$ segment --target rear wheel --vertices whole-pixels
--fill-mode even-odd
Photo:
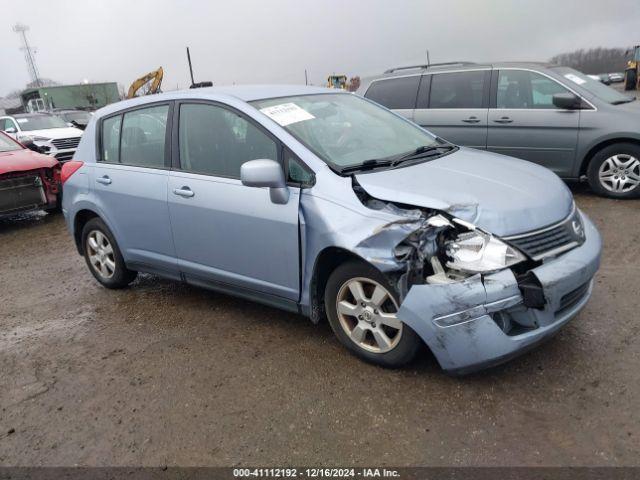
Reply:
[[[126,287],[130,283],[136,278],[137,272],[127,269],[123,257],[112,233],[100,218],[93,218],[86,223],[83,229],[82,236],[82,243],[85,260],[93,276],[104,286],[108,288],[115,289]]]
[[[340,266],[330,275],[325,292],[325,304],[330,325],[340,342],[352,352],[364,360],[386,367],[398,367],[410,362],[416,355],[422,342],[413,330],[398,319],[397,314],[399,307],[398,296],[385,277],[376,269],[362,262],[353,261]]]
[[[605,147],[594,155],[588,166],[588,178],[591,188],[597,193],[604,196],[623,199],[628,198],[635,198],[640,196],[640,146],[628,143],[619,143]]]

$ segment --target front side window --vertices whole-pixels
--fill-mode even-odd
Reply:
[[[569,91],[557,82],[543,75],[533,72],[521,70],[500,70],[498,78],[496,107],[503,109],[556,109],[553,103],[553,95],[559,93],[569,93]]]
[[[433,74],[431,78],[430,108],[451,109],[455,108],[462,109],[483,108],[483,100],[486,78],[485,71],[471,71],[469,72],[459,72],[451,73]]]
[[[240,179],[240,166],[249,160],[264,159],[278,160],[278,151],[277,144],[261,130],[246,119],[232,111],[222,107],[208,104],[182,104],[180,108],[179,121],[179,144],[181,169],[190,172]]]
[[[374,81],[366,92],[365,97],[370,99],[390,109],[414,109],[415,106],[420,76],[415,76],[405,77]]]
[[[280,125],[324,161],[338,170],[348,167],[357,167],[367,160],[375,161],[403,154],[421,147],[436,146],[438,143],[435,137],[414,124],[403,119],[389,111],[353,94],[343,93],[328,93],[259,100],[250,102],[255,107]]]

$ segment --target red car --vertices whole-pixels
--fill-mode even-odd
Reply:
[[[61,165],[55,158],[32,151],[0,131],[0,217],[11,215],[17,212],[36,209],[55,210],[59,206],[58,198],[61,191],[60,173]]]

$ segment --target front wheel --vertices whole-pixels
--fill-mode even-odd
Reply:
[[[325,292],[325,305],[329,321],[333,331],[342,344],[359,357],[369,362],[386,367],[398,367],[408,363],[415,358],[421,344],[421,340],[414,331],[397,317],[399,307],[398,296],[383,275],[373,267],[362,262],[353,261],[340,266],[333,272],[329,278]]]
[[[595,154],[588,165],[588,178],[591,188],[597,193],[603,196],[622,199],[633,198],[640,196],[640,146],[629,143],[618,143],[606,147]]]

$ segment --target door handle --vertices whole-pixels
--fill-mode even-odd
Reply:
[[[104,185],[108,185],[112,183],[112,180],[106,175],[96,179],[96,182]]]
[[[496,123],[499,123],[504,124],[511,123],[514,121],[510,118],[508,117],[500,117],[502,118],[492,120]]]
[[[481,120],[474,116],[472,116],[466,119],[463,119],[462,122],[469,123],[479,123],[480,121]]]
[[[187,198],[193,197],[195,194],[188,186],[184,186],[178,189],[174,189],[173,192],[176,195],[181,196]]]

